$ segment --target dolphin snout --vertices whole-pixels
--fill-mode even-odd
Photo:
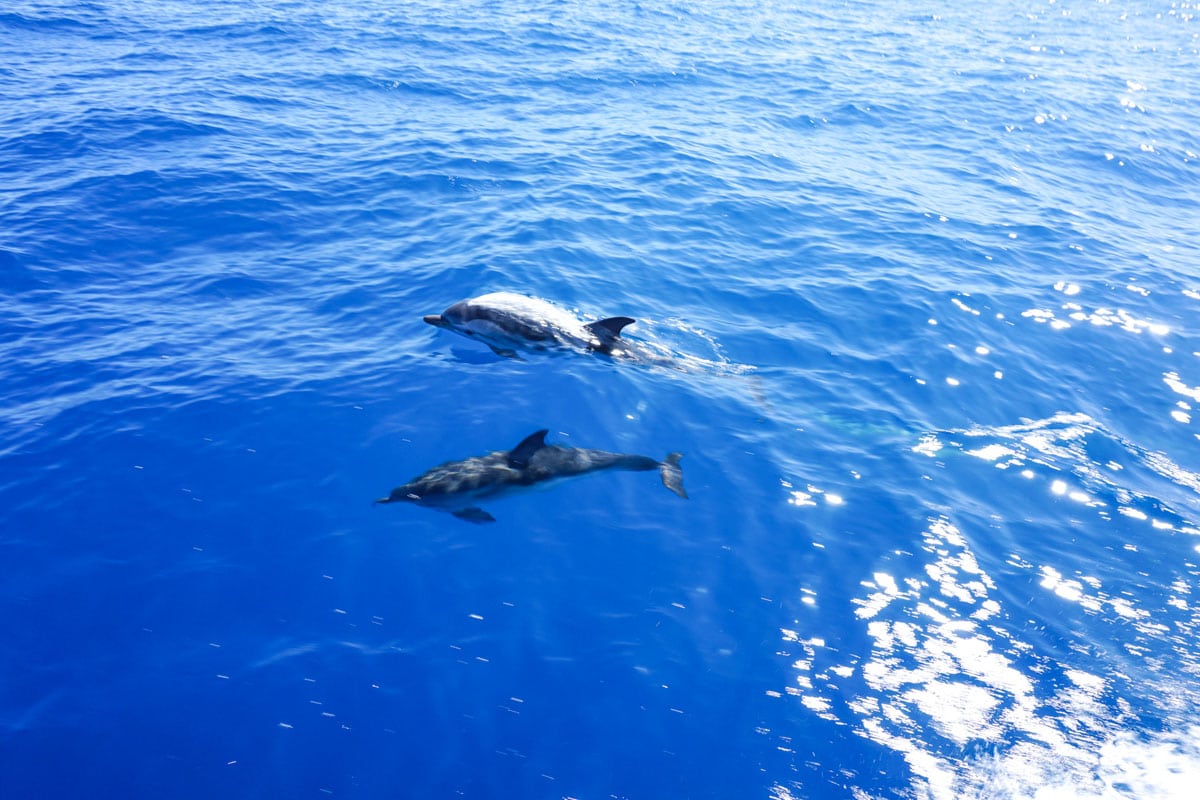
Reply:
[[[441,315],[433,314],[435,315],[425,315],[423,318],[426,323],[433,325],[436,327],[446,327],[446,322]]]

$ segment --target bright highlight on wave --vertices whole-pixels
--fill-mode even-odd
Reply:
[[[1048,325],[1057,330],[1067,329],[1076,323],[1089,323],[1098,327],[1116,327],[1135,334],[1147,333],[1157,336],[1167,336],[1172,329],[1166,324],[1141,317],[1124,308],[1112,308],[1105,306],[1088,308],[1073,299],[1060,305],[1058,311],[1046,308],[1035,308],[1024,311],[1021,316]],[[1082,288],[1077,284],[1061,281],[1055,284],[1055,290],[1071,298],[1080,294]],[[1150,292],[1143,287],[1130,283],[1124,288],[1136,295],[1144,297]]]
[[[964,798],[1190,798],[1200,777],[1200,721],[1193,675],[1199,673],[1200,608],[1191,596],[1200,568],[1187,560],[1162,567],[1160,549],[1200,532],[1191,512],[1200,493],[1200,477],[1160,454],[1126,441],[1085,414],[1063,414],[1015,425],[928,434],[911,451],[947,471],[978,471],[981,462],[1014,474],[1012,519],[992,515],[990,526],[961,527],[953,511],[932,512],[917,547],[860,578],[861,591],[853,599],[853,618],[870,646],[858,653],[827,645],[823,638],[783,628],[781,653],[792,658],[793,681],[783,690],[811,714],[835,724],[850,724],[858,735],[901,755],[911,771],[913,797],[937,800]],[[1114,545],[1089,554],[1074,551],[1071,525],[1084,513],[1109,530]],[[1061,538],[1061,544],[1026,558],[1018,535],[1002,536],[1014,524],[1026,535]],[[1037,518],[1029,518],[1018,497],[1040,484],[1053,500]],[[1147,706],[1161,723],[1156,734],[1135,736],[1129,729],[1143,729]],[[1151,557],[1160,568],[1129,581],[1133,562]],[[780,783],[771,795],[786,800],[800,790]]]
[[[1146,740],[1122,731],[1103,743],[1086,759],[1076,762],[1064,762],[1056,759],[1034,762],[1019,757],[992,755],[973,759],[966,765],[969,774],[954,784],[952,797],[962,800],[1126,800],[1184,800],[1194,795],[1196,782],[1200,777],[1200,726],[1193,726],[1179,733],[1165,733]],[[799,800],[799,796],[781,783],[770,790],[770,800]],[[941,798],[930,787],[922,787],[913,793],[917,798]],[[853,797],[866,799],[868,795],[856,791]]]
[[[995,580],[981,568],[963,533],[944,518],[931,519],[924,538],[925,578],[899,578],[880,571],[861,583],[865,593],[855,600],[855,612],[872,646],[861,659],[827,648],[824,639],[806,639],[794,630],[782,630],[783,642],[798,655],[792,665],[797,674],[786,692],[813,714],[836,723],[850,718],[858,735],[900,753],[912,770],[913,796],[933,800],[968,798],[1183,798],[1200,775],[1200,726],[1195,719],[1164,713],[1180,724],[1152,738],[1136,738],[1121,729],[1132,722],[1131,711],[1119,700],[1115,712],[1110,702],[1129,693],[1123,676],[1101,675],[1065,666],[1020,633],[1035,622],[1008,618]],[[1073,580],[1044,565],[1040,587],[1090,613],[1109,613],[1128,622],[1134,631],[1149,636],[1168,635],[1149,613],[1127,599],[1104,595],[1095,579]],[[1187,681],[1160,675],[1161,691],[1185,705],[1195,693]],[[777,798],[797,797],[782,783],[771,794]]]

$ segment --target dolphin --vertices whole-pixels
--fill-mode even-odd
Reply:
[[[642,354],[620,336],[622,329],[636,321],[629,317],[617,316],[586,323],[547,301],[510,292],[497,292],[455,302],[441,314],[423,316],[426,323],[481,340],[500,356],[519,358],[517,350],[584,350],[616,357],[641,358]]]
[[[673,451],[661,463],[650,457],[547,444],[544,440],[549,430],[543,429],[530,434],[511,450],[495,452],[439,465],[391,491],[390,495],[377,499],[376,503],[410,502],[448,512],[457,518],[476,523],[495,522],[493,516],[476,505],[480,500],[502,496],[557,480],[609,469],[644,471],[658,468],[664,486],[682,498],[688,497],[682,485],[681,454]]]

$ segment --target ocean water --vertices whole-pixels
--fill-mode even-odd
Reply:
[[[1187,798],[1200,778],[1200,13],[1195,2],[1062,0],[931,2],[287,2],[5,2],[0,9],[0,760],[0,797],[715,798]],[[513,446],[543,426],[556,443],[656,456],[680,450],[688,501],[666,492],[651,473],[606,473],[486,505],[498,522],[476,526],[430,509],[371,501],[434,464]],[[627,338],[672,354],[673,365],[640,365],[575,353],[509,358],[421,321],[459,299],[504,289],[549,300],[585,319],[631,315]]]

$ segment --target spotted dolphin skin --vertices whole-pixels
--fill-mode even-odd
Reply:
[[[425,322],[484,342],[498,354],[508,357],[518,357],[519,350],[586,350],[616,357],[638,358],[639,353],[620,336],[622,328],[635,322],[633,318],[617,316],[586,323],[547,301],[510,292],[496,292],[456,302],[440,314],[423,316]]]
[[[377,503],[409,502],[449,512],[458,518],[476,523],[494,522],[495,518],[476,504],[483,500],[500,497],[558,480],[610,469],[636,471],[658,469],[664,486],[682,498],[688,498],[681,481],[680,453],[671,453],[661,462],[649,457],[548,444],[544,440],[548,430],[542,429],[528,436],[512,449],[445,463],[396,488],[386,497],[378,499]]]

